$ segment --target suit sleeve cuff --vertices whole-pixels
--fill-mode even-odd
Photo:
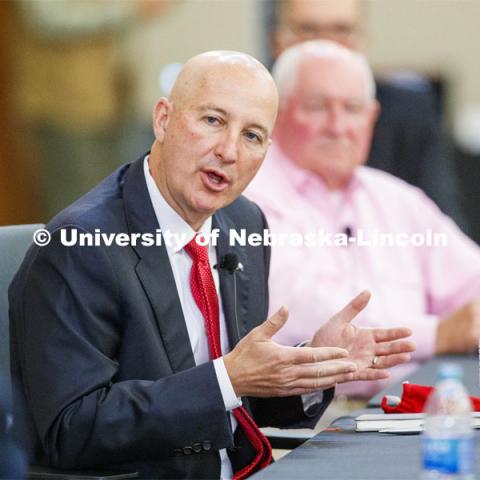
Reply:
[[[242,405],[241,399],[237,397],[234,390],[224,363],[223,356],[214,360],[213,361],[215,371],[221,392],[225,407],[226,411],[230,411]]]

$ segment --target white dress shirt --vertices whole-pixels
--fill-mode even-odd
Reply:
[[[161,194],[150,173],[147,155],[144,161],[144,173],[150,198],[161,230],[177,234],[182,241],[179,246],[175,241],[165,245],[172,269],[196,365],[204,364],[210,360],[210,356],[207,338],[205,334],[205,320],[192,295],[190,287],[190,273],[192,265],[192,260],[183,247],[191,241],[197,233],[203,234],[206,239],[210,237],[212,222],[212,217],[208,218],[201,227],[199,232],[195,232],[165,200]],[[241,401],[235,394],[222,357],[213,360],[213,362],[226,410],[230,411],[237,407],[241,406]],[[220,334],[222,353],[228,353],[230,348],[219,288],[219,279],[218,270],[211,268],[217,264],[216,248],[209,244],[208,252],[210,265],[213,276],[219,303]],[[233,474],[231,463],[225,449],[219,450],[221,461],[221,479],[232,478]],[[232,430],[235,431],[237,423],[233,415],[230,415]]]
[[[185,320],[190,342],[196,365],[200,365],[209,361],[210,357],[208,342],[205,332],[205,321],[192,295],[190,287],[190,273],[193,261],[183,248],[194,238],[197,233],[203,234],[206,238],[210,238],[212,223],[212,217],[208,218],[201,227],[199,232],[195,232],[185,221],[166,201],[161,194],[149,170],[148,155],[144,161],[144,173],[150,198],[162,233],[168,231],[177,235],[181,242],[173,242],[165,244],[171,265]],[[222,357],[213,361],[214,367],[226,410],[230,411],[242,405],[241,399],[237,397],[230,380]],[[212,268],[217,262],[215,246],[209,245],[208,252],[210,265],[218,297],[221,347],[223,354],[228,353],[230,348],[220,293],[218,270]],[[221,461],[221,479],[230,479],[233,475],[231,463],[225,449],[219,450]],[[322,401],[324,392],[320,391],[302,396],[303,406],[305,411],[312,406]],[[235,417],[231,414],[230,419],[233,431],[235,431],[237,424]]]

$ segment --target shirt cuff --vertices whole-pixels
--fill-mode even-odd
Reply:
[[[234,390],[224,363],[223,356],[213,360],[213,363],[219,385],[226,410],[226,411],[230,411],[242,405],[241,399],[237,397]]]
[[[435,349],[438,325],[440,320],[438,316],[429,314],[415,319],[415,323],[411,325],[408,324],[404,325],[410,327],[413,332],[411,336],[406,339],[415,342],[416,346],[416,350],[412,354],[412,359],[418,361],[423,361],[428,359],[435,355]]]

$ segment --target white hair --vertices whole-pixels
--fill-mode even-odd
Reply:
[[[366,85],[368,98],[372,101],[375,97],[375,83],[372,71],[365,56],[362,54],[348,49],[334,42],[326,40],[314,40],[297,44],[285,50],[277,59],[272,69],[272,75],[276,83],[280,98],[282,104],[292,93],[296,85],[298,78],[298,71],[302,60],[308,56],[323,59],[340,59],[345,61],[356,62],[360,67],[364,74]]]

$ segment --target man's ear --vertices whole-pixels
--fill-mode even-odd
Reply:
[[[278,29],[275,26],[274,28],[270,33],[270,47],[272,55],[272,59],[274,60],[278,57],[280,49],[280,42]]]
[[[373,129],[377,121],[380,114],[381,108],[381,107],[380,103],[376,100],[374,100],[370,114],[370,121]]]
[[[272,56],[272,60],[275,61],[282,52],[289,46],[289,43],[285,37],[286,35],[285,31],[281,27],[277,25],[272,30],[270,34],[270,44]]]
[[[173,104],[165,97],[161,97],[157,102],[154,108],[153,113],[153,129],[155,137],[158,142],[162,143],[165,136],[165,134],[170,118],[173,108]]]

